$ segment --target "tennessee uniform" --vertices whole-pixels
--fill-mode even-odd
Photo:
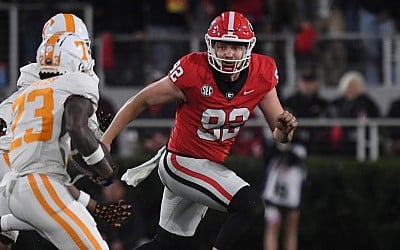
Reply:
[[[20,177],[16,179],[15,185],[8,187],[9,206],[13,214],[17,217],[32,224],[44,238],[49,240],[58,247],[64,249],[106,249],[106,244],[97,230],[95,221],[83,205],[74,200],[63,184],[70,179],[65,167],[66,157],[69,152],[69,137],[61,126],[65,100],[71,95],[80,95],[90,99],[95,105],[98,100],[98,90],[97,83],[86,74],[77,72],[36,82],[24,90],[16,99],[13,105],[13,112],[14,122],[12,126],[14,137],[10,147],[10,158],[13,170]]]
[[[0,182],[4,176],[10,169],[10,162],[8,152],[12,140],[11,123],[12,104],[14,100],[24,88],[28,86],[32,83],[40,80],[39,75],[40,67],[38,63],[34,62],[35,63],[30,63],[20,68],[20,75],[17,81],[17,92],[14,93],[0,104],[0,116],[7,124],[7,130],[5,135],[0,138]],[[81,37],[88,46],[90,45],[90,39],[85,25],[81,19],[72,14],[61,14],[61,13],[52,17],[44,26],[42,33],[43,40],[55,33],[59,31],[70,31],[75,33]],[[97,138],[101,138],[102,132],[99,127],[98,121],[95,112],[90,118],[88,122],[90,128],[95,134]],[[0,215],[10,214],[7,204],[4,200],[5,199],[4,195],[0,195]],[[18,232],[16,231],[6,233],[6,232],[0,234],[5,234],[15,242],[18,234]],[[91,76],[95,82],[99,82],[97,75],[93,72]]]
[[[73,14],[67,13],[58,13],[50,18],[44,25],[42,31],[42,39],[44,40],[54,34],[58,32],[70,32],[76,34],[79,38],[83,40],[87,46],[90,54],[91,52],[91,42],[87,28],[85,24],[82,19]],[[33,62],[35,63],[30,63],[20,68],[20,75],[17,81],[17,88],[25,87],[38,80],[40,80],[39,75],[40,68],[38,62]],[[100,130],[96,114],[94,113],[89,120],[89,126],[94,133],[95,133],[96,137],[100,139],[102,135],[102,131]],[[97,75],[92,71],[91,76],[98,84],[99,80]]]
[[[17,89],[19,89],[6,99],[1,102],[0,107],[0,117],[6,122],[7,126],[7,130],[5,135],[0,137],[0,182],[6,173],[10,171],[11,165],[9,157],[9,148],[12,141],[12,131],[11,127],[12,111],[12,105],[15,99],[23,90],[25,88],[35,82],[40,80],[39,75],[40,68],[38,63],[30,63],[20,68],[20,75],[17,81]],[[89,118],[88,124],[91,129],[95,134],[97,138],[101,137],[102,133],[99,127],[97,117],[95,113]],[[0,194],[0,216],[3,215],[10,214],[6,200],[4,194]],[[1,232],[0,234],[5,234],[9,238],[15,242],[18,236],[18,231],[12,231],[8,232]],[[96,74],[92,72],[91,77],[96,83],[100,82]]]
[[[70,138],[63,121],[64,109],[64,104],[70,96],[78,95],[91,101],[96,111],[99,97],[98,84],[89,74],[76,71],[69,72],[71,65],[81,68],[91,57],[86,54],[87,48],[79,38],[72,34],[60,34],[50,37],[42,51],[46,51],[46,57],[42,60],[54,59],[52,66],[66,71],[61,75],[34,82],[27,87],[17,96],[12,105],[12,126],[13,140],[10,146],[9,156],[12,168],[12,176],[6,187],[6,196],[11,212],[19,219],[31,224],[36,230],[40,234],[60,249],[109,249],[96,227],[96,223],[86,208],[72,197],[64,185],[70,178],[66,170],[66,161],[70,151]],[[64,61],[66,57],[75,56],[69,48],[62,50],[60,56],[56,55],[57,47],[68,46],[75,47],[79,54],[83,53],[82,58],[74,58],[75,61]],[[39,55],[39,47],[37,60],[42,59]],[[54,54],[48,55],[50,50]],[[77,66],[76,61],[81,62]]]
[[[20,75],[17,81],[17,92],[13,93],[10,97],[3,101],[0,106],[0,117],[6,121],[7,125],[7,130],[5,135],[0,138],[0,180],[2,180],[5,174],[10,171],[10,164],[8,152],[12,139],[11,122],[12,104],[21,91],[32,83],[40,80],[39,74],[40,70],[40,65],[35,62],[34,63],[30,63],[20,68]],[[86,27],[82,20],[76,16],[72,14],[59,13],[48,20],[44,26],[42,32],[42,37],[44,41],[53,34],[59,32],[68,31],[77,34],[85,43],[90,48],[90,38]],[[95,134],[97,138],[101,138],[102,132],[99,127],[95,112],[90,118],[88,123],[90,128]],[[11,213],[8,208],[3,193],[0,197],[0,215],[3,215]],[[7,237],[15,241],[18,234],[17,230],[0,234],[6,234]],[[89,76],[91,76],[96,83],[100,81],[94,72]]]
[[[278,80],[276,76],[276,66],[273,60],[269,57],[253,53],[251,62],[248,68],[248,75],[242,88],[233,98],[229,99],[219,90],[211,69],[208,64],[206,53],[192,53],[180,59],[169,73],[169,79],[186,94],[186,102],[179,102],[177,106],[176,121],[168,143],[167,150],[160,161],[159,173],[162,180],[168,187],[164,189],[160,221],[160,226],[176,234],[186,236],[192,236],[208,207],[225,211],[236,192],[249,184],[222,164],[227,156],[241,128],[249,118],[251,113],[266,93],[276,86]],[[268,80],[264,76],[272,76]],[[188,220],[192,221],[187,227]]]
[[[20,75],[17,81],[17,89],[29,86],[30,84],[39,80],[40,80],[39,75],[40,68],[38,63],[30,63],[20,68]],[[102,131],[100,130],[96,113],[93,113],[89,119],[88,122],[89,127],[95,134],[98,139],[100,139],[102,135]],[[97,84],[99,83],[99,79],[95,72],[92,72],[90,76]]]

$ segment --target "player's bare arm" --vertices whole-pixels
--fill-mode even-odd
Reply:
[[[104,152],[102,155],[101,160],[97,159],[96,152],[100,152],[101,148],[94,134],[93,134],[88,126],[88,119],[94,111],[91,101],[81,96],[70,96],[66,101],[64,105],[65,107],[64,116],[66,129],[70,136],[72,146],[77,149],[82,156],[87,157],[88,165],[92,165],[97,173],[102,177],[107,179],[113,177],[113,168],[104,156]]]
[[[286,143],[291,141],[293,137],[294,130],[297,126],[297,121],[295,116],[291,113],[283,109],[281,104],[277,95],[276,89],[274,88],[266,94],[262,100],[260,101],[259,106],[263,113],[265,118],[267,121],[270,127],[273,132],[274,139],[278,142],[282,143]]]
[[[74,199],[79,200],[81,195],[81,190],[80,190],[73,185],[65,185],[65,186],[71,195]],[[86,207],[89,211],[93,213],[95,210],[95,206],[96,208],[97,201],[89,197],[89,201],[87,201]],[[83,205],[85,205],[84,203]],[[82,200],[82,197],[81,198]]]
[[[116,115],[109,127],[105,132],[102,138],[102,142],[109,148],[111,143],[116,136],[133,120],[145,109],[151,106],[155,105],[159,105],[179,100],[185,100],[185,96],[181,90],[175,86],[172,82],[168,77],[164,77],[158,81],[154,82],[143,89],[138,93],[130,98],[121,108]]]

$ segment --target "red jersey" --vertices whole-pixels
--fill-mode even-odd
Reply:
[[[168,77],[186,95],[186,102],[179,101],[177,107],[175,122],[168,145],[168,149],[174,152],[198,158],[203,158],[220,163],[222,163],[228,155],[237,135],[242,127],[249,118],[250,114],[265,95],[277,85],[278,80],[276,64],[271,57],[252,53],[251,62],[248,68],[248,76],[242,88],[232,99],[228,100],[223,93],[219,90],[208,62],[206,52],[200,53],[192,53],[183,57],[177,62],[169,73]]]

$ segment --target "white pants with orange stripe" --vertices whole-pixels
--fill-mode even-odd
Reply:
[[[62,180],[42,174],[29,174],[24,176],[16,177],[7,184],[6,196],[8,200],[11,212],[18,218],[32,225],[40,235],[51,242],[59,249],[109,249],[107,244],[103,239],[96,226],[96,222],[86,208],[75,200],[66,189]]]
[[[158,170],[159,175],[162,181],[165,186],[162,200],[159,225],[163,228],[172,233],[182,236],[193,236],[201,220],[204,216],[208,208],[210,208],[225,212],[233,196],[242,188],[249,185],[248,183],[238,176],[233,171],[222,165],[205,159],[198,159],[180,156],[167,151],[161,157]]]

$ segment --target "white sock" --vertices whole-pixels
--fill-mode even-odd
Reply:
[[[1,231],[5,232],[6,231],[28,230],[34,230],[34,227],[33,227],[25,222],[22,221],[17,218],[13,215],[11,214],[7,214],[9,215],[5,215],[1,216],[0,224],[1,226]]]
[[[81,190],[80,189],[80,194],[77,200],[80,203],[85,207],[87,207],[87,205],[88,205],[91,198],[90,195],[85,192]]]

